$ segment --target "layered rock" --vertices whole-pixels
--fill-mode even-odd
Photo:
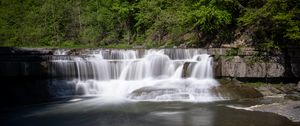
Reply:
[[[246,78],[296,78],[300,77],[300,50],[293,48],[289,49],[287,54],[279,52],[275,52],[272,54],[261,54],[258,57],[258,53],[262,53],[257,51],[252,48],[244,48],[240,49],[232,55],[233,54],[229,55],[228,52],[232,52],[230,48],[215,48],[211,49],[207,49],[209,54],[215,56],[215,77],[223,77]]]

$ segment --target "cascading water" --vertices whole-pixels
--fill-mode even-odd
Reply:
[[[58,57],[51,59],[51,72],[53,77],[61,79],[54,79],[50,88],[55,95],[96,95],[106,99],[115,100],[121,100],[123,99],[137,101],[180,101],[203,102],[223,99],[217,95],[213,93],[212,89],[218,86],[218,82],[213,79],[212,64],[212,59],[209,55],[205,54],[205,51],[200,49],[173,49],[151,50],[108,50],[102,49],[83,52],[80,56],[68,55],[66,50],[55,53]]]

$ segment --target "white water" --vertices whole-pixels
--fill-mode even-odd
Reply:
[[[98,96],[110,101],[128,100],[139,101],[179,101],[202,102],[221,100],[222,98],[211,92],[211,89],[218,86],[218,82],[213,79],[212,64],[212,58],[208,55],[203,53],[203,50],[197,49],[182,49],[172,50],[164,49],[162,50],[147,50],[143,51],[139,50],[96,50],[90,51],[81,54],[81,57],[75,56],[57,58],[52,60],[52,64],[51,71],[54,77],[62,77],[63,80],[67,80],[67,84],[62,84],[52,83],[61,90],[53,92],[61,94],[68,91],[65,87],[74,87],[73,94],[78,94]],[[66,55],[67,51],[64,50],[63,53],[58,53],[58,55]],[[185,75],[183,71],[188,74],[190,75]]]

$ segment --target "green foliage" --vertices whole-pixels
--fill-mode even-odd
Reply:
[[[235,57],[233,56],[238,56],[238,54],[240,51],[240,49],[238,48],[231,48],[228,50],[226,50],[225,55],[226,60],[231,60]]]
[[[288,85],[281,82],[279,83],[274,83],[270,84],[272,83],[260,82],[244,82],[246,83],[242,83],[242,85],[248,86],[256,88],[266,86],[268,86],[279,89],[287,86]]]
[[[240,49],[238,48],[231,48],[225,52],[225,56],[237,56],[240,51]]]
[[[75,42],[73,41],[68,40],[64,42],[63,42],[61,46],[66,47],[71,47],[75,45]]]
[[[206,33],[212,33],[219,29],[223,26],[231,23],[231,14],[226,11],[227,10],[222,10],[218,8],[214,0],[210,1],[207,5],[205,3],[209,1],[206,1],[203,0],[198,3],[195,6],[196,9],[191,11],[187,13],[186,20],[185,22],[188,24],[192,23],[191,24],[193,29],[196,29],[202,31]]]
[[[245,63],[248,65],[252,65],[256,63],[260,63],[264,61],[264,57],[260,55],[256,54],[257,55],[252,56],[245,60]]]
[[[299,10],[300,6],[300,2],[297,0],[267,0],[264,4],[258,8],[247,8],[245,14],[238,19],[240,26],[247,27],[255,27],[254,33],[254,37],[258,43],[259,47],[266,50],[273,49],[278,49],[282,47],[286,47],[288,45],[299,45],[298,41],[300,40],[300,21],[299,16],[300,12]]]
[[[123,0],[21,0],[1,0],[0,5],[0,46],[43,46],[62,47],[60,46],[72,47],[84,45],[91,47],[113,47],[120,46],[120,48],[141,45],[145,47],[170,47],[177,46],[184,43],[190,47],[219,46],[223,43],[233,41],[236,29],[248,29],[253,28],[253,40],[257,42],[255,46],[265,50],[278,49],[288,45],[299,45],[300,36],[299,5],[299,0],[131,0],[127,1]]]
[[[111,45],[103,46],[101,47],[106,48],[110,48],[123,49],[134,48],[130,45],[126,44],[109,44]]]
[[[252,82],[248,82],[244,83],[241,84],[252,87],[257,87],[268,86],[272,86],[270,84],[263,82],[256,82],[250,83]]]

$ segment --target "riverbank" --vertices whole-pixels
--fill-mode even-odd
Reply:
[[[246,93],[248,97],[245,97],[245,96],[241,99],[246,98],[256,98],[252,96],[260,96],[260,95],[257,94],[261,94],[262,101],[264,101],[265,102],[260,102],[255,105],[248,107],[229,106],[229,107],[237,109],[241,109],[249,111],[253,111],[268,112],[277,114],[285,117],[289,119],[294,122],[300,122],[300,81],[298,84],[294,83],[282,84],[284,83],[277,84],[273,84],[261,82],[257,82],[253,83],[245,82],[238,81],[234,79],[230,80],[231,79],[220,79],[219,81],[221,84],[221,88],[223,84],[223,86],[228,87],[228,86],[225,85],[231,85],[230,87],[236,87],[230,89],[234,91],[239,87],[240,92]],[[249,90],[253,90],[254,88],[257,92],[253,91],[249,93]],[[244,95],[239,95],[242,96]]]
[[[285,100],[282,102],[278,102],[270,104],[265,104],[253,106],[250,108],[254,111],[268,112],[275,113],[282,116],[286,117],[292,121],[295,122],[300,122],[300,101]]]
[[[266,97],[281,97],[286,99],[280,102],[276,102],[271,104],[266,104],[255,106],[252,109],[255,111],[269,112],[278,114],[286,117],[294,122],[300,122],[300,82],[297,84],[289,84],[283,85],[285,84],[273,85],[265,85],[256,87],[256,89],[260,92]]]

